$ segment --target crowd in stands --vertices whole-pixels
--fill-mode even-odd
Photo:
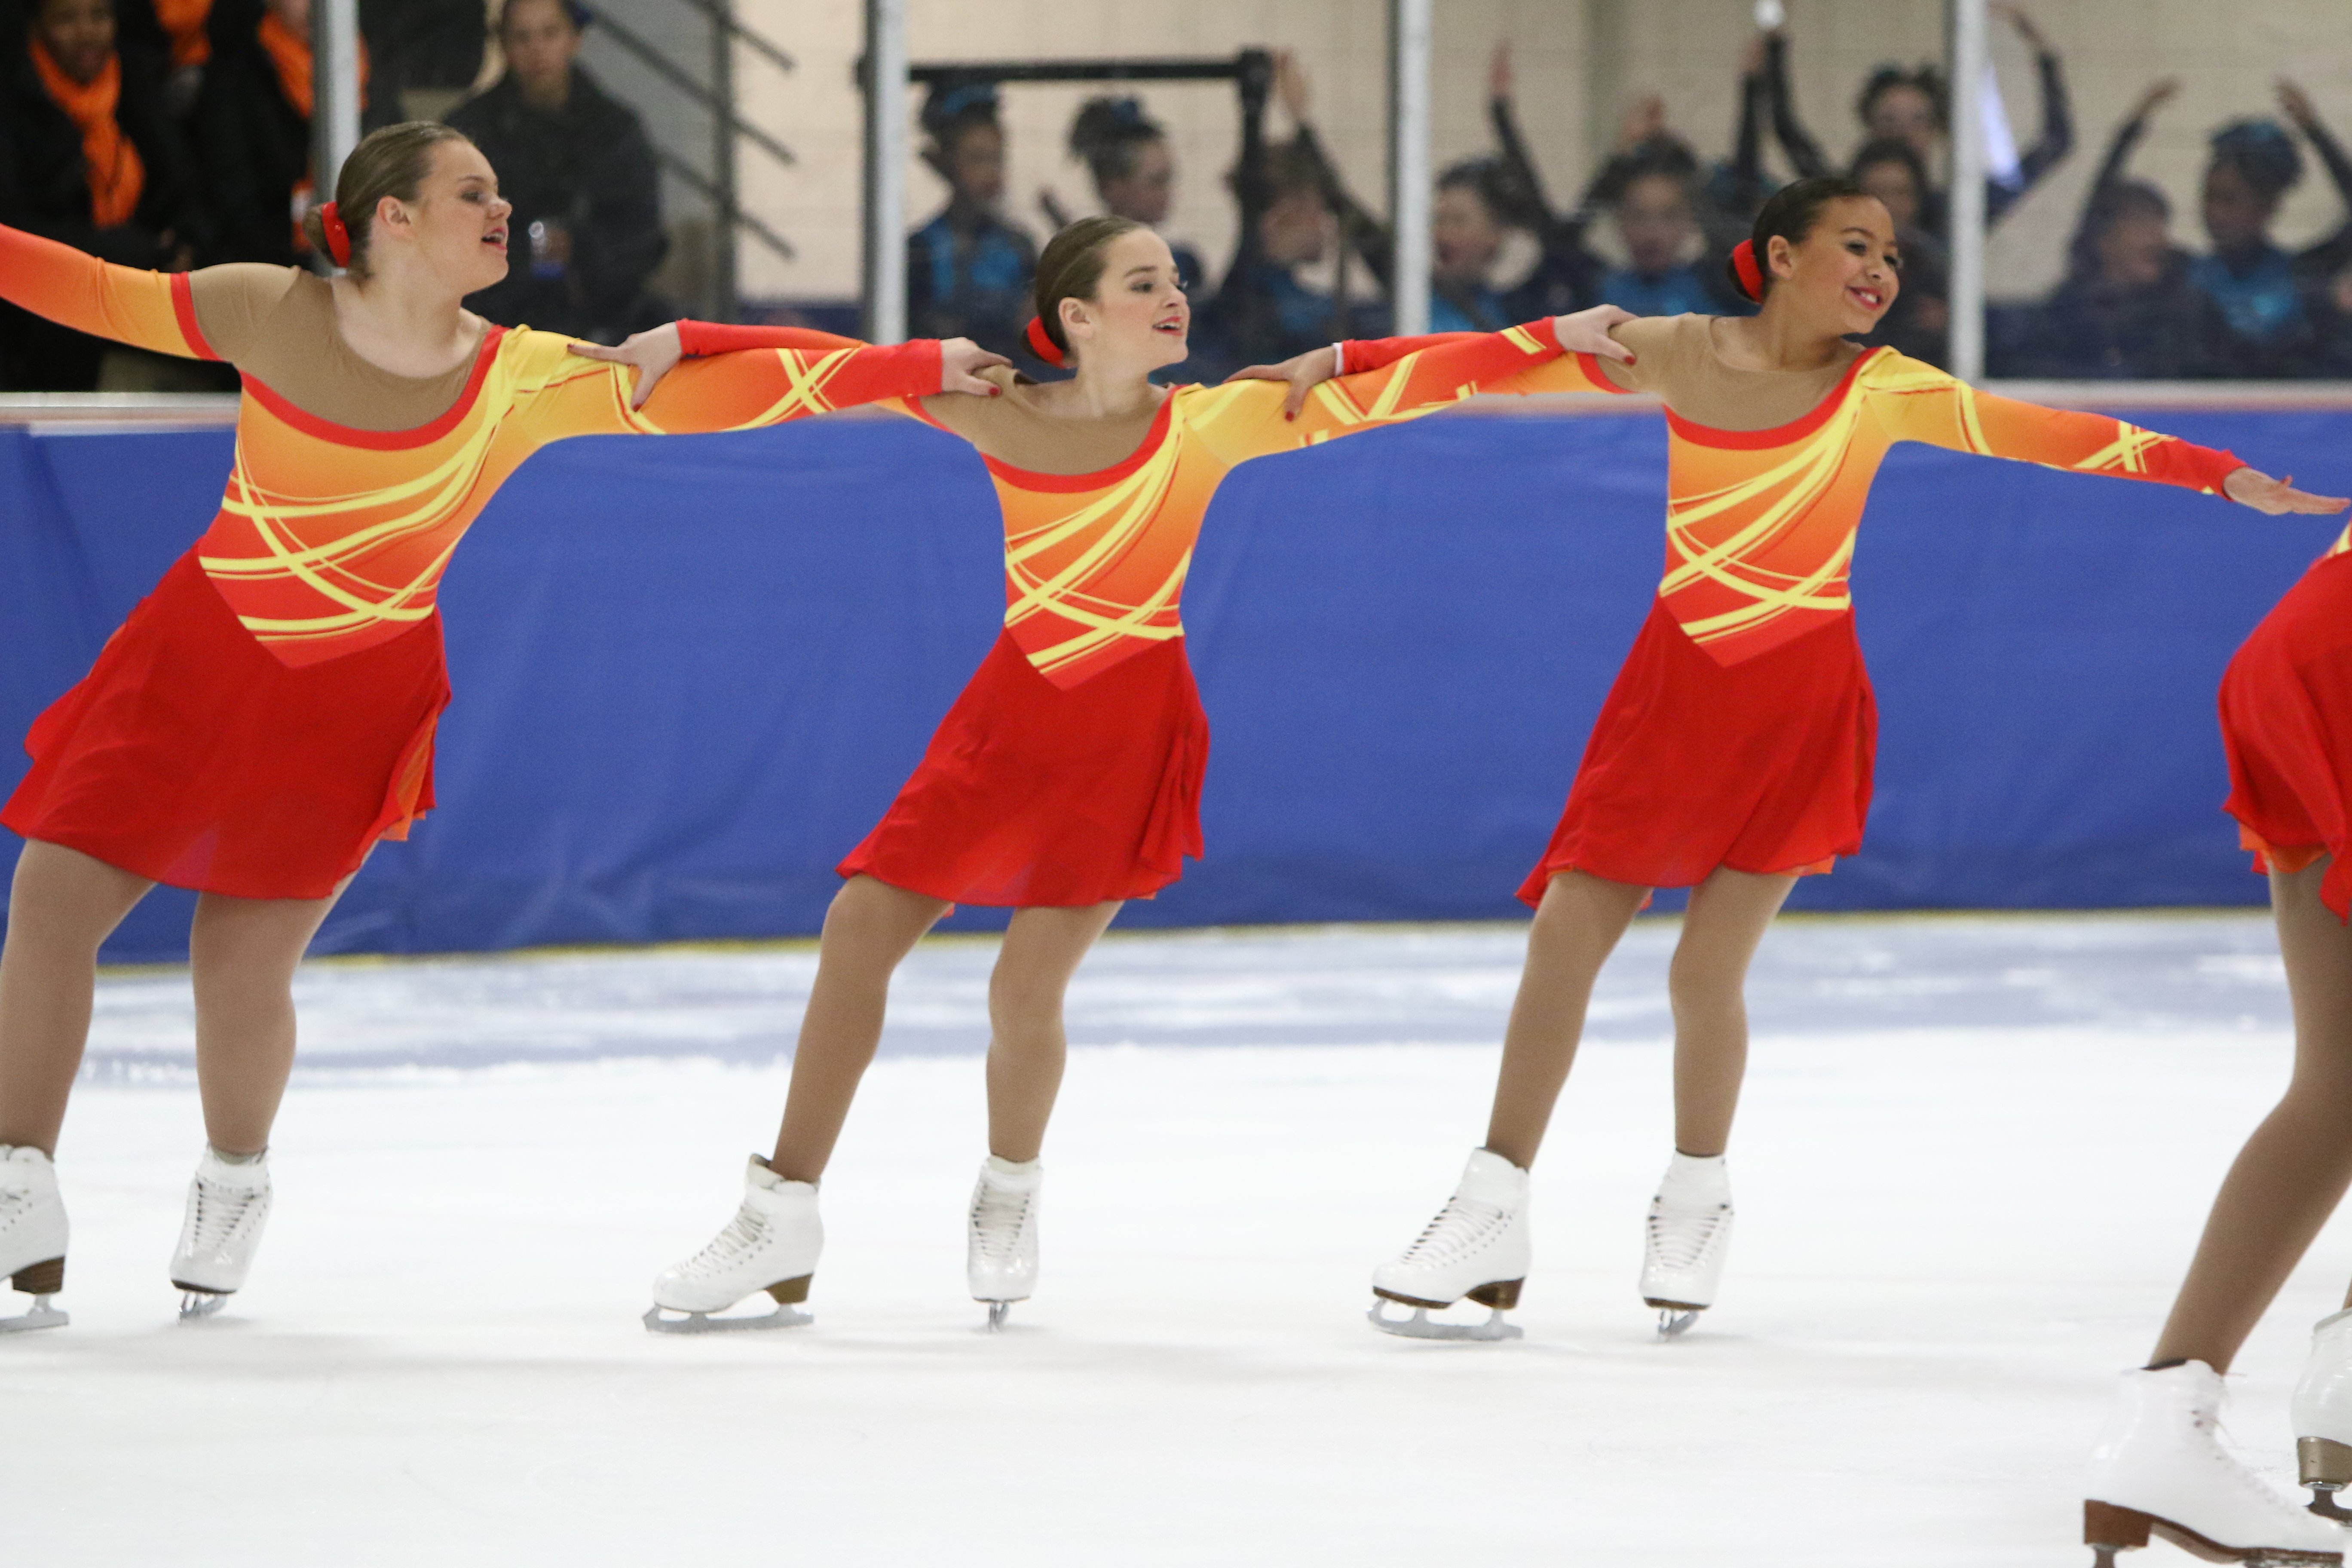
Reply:
[[[173,270],[217,263],[311,264],[301,224],[313,200],[310,0],[0,0],[0,36],[18,40],[0,69],[0,223],[49,237],[122,264]],[[487,45],[482,0],[361,0],[363,129],[417,116],[420,101],[444,109],[488,153],[515,209],[509,279],[469,301],[486,316],[611,342],[677,312],[647,293],[647,280],[667,252],[655,153],[637,114],[608,95],[575,60],[587,15],[573,0],[508,0],[497,17],[503,69],[478,94]],[[0,305],[0,386],[11,390],[191,389],[236,384],[220,368],[142,356]]]
[[[1859,89],[1852,153],[1836,160],[1799,116],[1790,85],[1790,41],[1778,30],[1757,35],[1742,61],[1727,153],[1707,159],[1653,96],[1634,101],[1601,164],[1565,204],[1555,199],[1518,124],[1508,47],[1496,51],[1488,80],[1493,151],[1444,169],[1433,197],[1432,326],[1471,331],[1606,301],[1641,314],[1746,311],[1723,263],[1765,199],[1785,180],[1842,171],[1886,202],[1903,240],[1906,287],[1874,339],[1941,363],[1948,328],[1948,85],[1934,68],[1880,67]],[[310,0],[0,0],[0,220],[130,265],[173,269],[220,262],[313,265],[300,223],[311,199]],[[2164,191],[2130,173],[2132,153],[2178,83],[2158,82],[2116,128],[2070,242],[2063,279],[2045,300],[1989,312],[1989,371],[1997,375],[2079,378],[2352,376],[2352,223],[2293,253],[2272,237],[2278,208],[2315,158],[2352,215],[2352,163],[2300,89],[2279,84],[2280,118],[2239,119],[2213,132],[2199,197],[2204,247],[2182,244]],[[649,285],[667,251],[657,156],[640,119],[577,62],[589,16],[577,0],[506,0],[486,33],[484,0],[361,0],[365,126],[440,113],[482,145],[516,207],[509,279],[470,301],[486,316],[610,342],[677,313]],[[1295,58],[1278,57],[1267,123],[1251,125],[1225,182],[1242,221],[1222,269],[1171,237],[1195,303],[1194,356],[1176,375],[1202,379],[1344,338],[1386,332],[1391,247],[1387,223],[1350,191],[1314,125],[1309,81]],[[922,154],[950,191],[944,206],[908,238],[909,330],[1020,353],[1037,240],[1007,213],[1007,149],[997,84],[977,78],[936,83],[921,107]],[[1136,96],[1098,96],[1081,107],[1066,137],[1103,209],[1156,227],[1169,222],[1181,174],[1165,128]],[[145,361],[0,305],[0,388],[201,387],[215,368]],[[1996,144],[1984,202],[1992,225],[2074,150],[2063,66],[2024,10],[1994,5],[2036,57],[2040,125],[2022,152]],[[1049,228],[1074,216],[1041,192]]]

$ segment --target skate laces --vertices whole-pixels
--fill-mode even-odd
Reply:
[[[1442,1267],[1483,1247],[1511,1216],[1502,1206],[1456,1194],[1452,1196],[1398,1261],[1405,1267]]]
[[[721,1273],[732,1268],[740,1258],[761,1247],[769,1238],[770,1227],[766,1215],[746,1202],[716,1237],[684,1266],[684,1272],[690,1274]]]
[[[196,1256],[216,1251],[226,1246],[268,1194],[268,1188],[235,1189],[219,1186],[200,1177],[194,1182],[188,1250]]]
[[[970,1216],[973,1236],[982,1261],[991,1267],[1006,1268],[1014,1261],[1034,1193],[1007,1190],[982,1180],[976,1191]]]
[[[1712,1205],[1702,1207],[1676,1205],[1654,1201],[1646,1225],[1651,1257],[1660,1267],[1675,1271],[1696,1268],[1723,1233],[1731,1215],[1728,1205]]]

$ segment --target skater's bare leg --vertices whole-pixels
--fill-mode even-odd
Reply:
[[[154,884],[76,850],[36,840],[26,844],[15,869],[5,949],[0,949],[0,1144],[36,1147],[53,1157],[72,1084],[82,1058],[91,1019],[97,953],[101,943]]]
[[[1796,883],[1793,875],[1756,875],[1721,867],[1694,889],[1668,976],[1675,1035],[1675,1146],[1684,1154],[1715,1157],[1726,1150],[1744,1076],[1748,1039],[1743,985],[1760,941]]]
[[[294,1059],[297,1030],[291,987],[294,971],[349,880],[326,898],[316,900],[254,900],[207,894],[200,896],[191,928],[190,956],[195,1005],[197,1071],[207,1138],[224,1154],[257,1154],[265,1151]]]
[[[1119,900],[1076,908],[1028,908],[1018,910],[1011,921],[990,985],[991,1044],[987,1060],[990,1152],[1018,1164],[1037,1159],[1063,1076],[1066,1052],[1063,999],[1076,967],[1118,911]]]
[[[1504,1052],[1485,1147],[1523,1169],[1531,1166],[1576,1054],[1593,984],[1601,967],[1641,908],[1648,890],[1570,870],[1550,879],[1531,926],[1525,968],[1506,1031]]]
[[[2291,997],[2295,1034],[2294,1066],[2286,1093],[2250,1138],[2222,1184],[2191,1268],[2150,1361],[2198,1360],[2223,1373],[2352,1181],[2352,932],[2320,901],[2319,889],[2329,862],[2324,860],[2298,873],[2271,876],[2273,908]]]
[[[923,935],[953,906],[863,875],[848,879],[829,908],[821,937],[819,964],[796,1050],[785,1110],[771,1166],[787,1180],[814,1183],[822,1178],[860,1081],[879,1044],[891,974]]]

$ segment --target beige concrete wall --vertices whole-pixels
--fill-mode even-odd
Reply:
[[[2116,119],[2150,79],[2177,73],[2185,88],[2159,120],[2135,166],[2175,196],[2178,235],[2196,245],[2195,185],[2206,132],[2232,115],[2273,110],[2272,79],[2295,74],[2328,119],[2352,139],[2352,0],[2243,0],[2219,26],[2212,0],[2038,0],[2030,8],[2063,55],[2074,88],[2079,141],[2074,155],[1995,233],[1990,272],[1997,295],[2029,295],[2053,283],[2086,184]],[[1439,165],[1488,148],[1484,110],[1488,59],[1497,39],[1513,41],[1522,119],[1556,200],[1570,198],[1593,165],[1596,140],[1636,93],[1663,93],[1674,122],[1710,158],[1728,150],[1740,54],[1751,31],[1751,0],[1438,0],[1434,150]],[[918,59],[1229,52],[1246,44],[1297,50],[1314,79],[1314,117],[1360,195],[1377,207],[1384,202],[1385,0],[910,0],[912,51]],[[798,167],[781,171],[748,151],[743,163],[749,204],[792,238],[802,256],[788,265],[748,247],[743,257],[746,292],[766,297],[842,298],[856,292],[860,107],[849,73],[862,44],[856,0],[740,0],[742,16],[796,56],[801,69],[787,77],[746,54],[740,68],[747,112],[799,153]],[[1874,64],[1941,58],[1943,0],[1789,0],[1796,87],[1804,120],[1835,157],[1858,141],[1853,94]],[[1171,125],[1182,174],[1171,231],[1219,266],[1233,246],[1233,209],[1222,181],[1234,156],[1238,123],[1230,86],[1147,89],[1149,109]],[[1036,86],[1008,90],[1013,218],[1044,237],[1034,193],[1050,186],[1072,212],[1092,211],[1090,187],[1061,141],[1084,90]],[[2032,139],[2038,111],[2029,56],[2007,26],[1995,21],[1995,54],[2020,141]],[[2315,236],[2342,221],[2342,208],[2315,166],[2281,223],[2289,240]],[[942,199],[937,180],[917,170],[909,218],[920,222]]]

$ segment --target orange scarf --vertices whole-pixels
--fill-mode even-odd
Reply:
[[[124,136],[115,117],[121,96],[121,79],[119,55],[110,54],[101,73],[87,86],[74,81],[60,69],[40,39],[31,40],[28,50],[45,90],[80,131],[94,225],[102,229],[127,223],[136,210],[144,184],[144,166],[134,145]]]
[[[273,11],[266,14],[257,31],[257,38],[272,60],[284,95],[306,121],[313,112],[313,59],[310,39],[292,33]],[[366,105],[366,84],[371,71],[368,53],[363,39],[360,44],[358,58],[362,105]]]
[[[154,0],[154,8],[159,21],[171,41],[171,58],[175,68],[205,64],[210,54],[206,25],[213,0]]]

